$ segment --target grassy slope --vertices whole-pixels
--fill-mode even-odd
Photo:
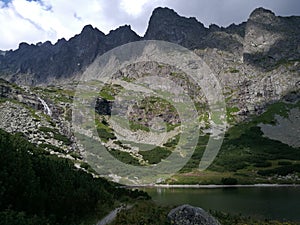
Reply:
[[[276,124],[275,115],[280,115],[287,118],[290,108],[300,107],[300,101],[296,104],[287,104],[279,102],[269,106],[265,113],[257,117],[254,117],[247,122],[241,123],[230,128],[226,133],[223,144],[219,153],[212,165],[205,172],[200,172],[196,169],[199,163],[205,148],[204,144],[199,144],[190,161],[178,174],[168,181],[169,183],[188,184],[208,184],[213,183],[218,184],[222,184],[222,178],[231,177],[237,180],[239,184],[264,183],[300,183],[293,178],[288,179],[286,176],[290,174],[300,175],[300,149],[291,147],[281,142],[264,137],[258,125],[259,123],[272,124]],[[200,142],[203,142],[204,138],[200,138]]]

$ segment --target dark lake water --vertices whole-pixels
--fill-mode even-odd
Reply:
[[[226,212],[232,214],[241,214],[245,216],[252,216],[261,219],[269,219],[286,220],[300,222],[300,186],[296,187],[272,187],[230,188],[205,189],[187,188],[144,188],[143,190],[149,193],[155,202],[166,205],[175,205],[188,204],[200,207],[206,210],[214,210]]]

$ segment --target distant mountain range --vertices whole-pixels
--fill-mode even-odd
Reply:
[[[286,17],[276,17],[273,12],[262,8],[258,8],[252,12],[247,22],[244,22],[238,25],[233,24],[226,28],[220,27],[216,25],[211,25],[207,28],[193,17],[187,18],[179,16],[174,10],[166,8],[156,8],[153,12],[146,32],[144,37],[140,37],[127,25],[120,27],[106,35],[96,28],[94,28],[90,25],[85,26],[80,34],[76,35],[67,41],[63,38],[53,45],[48,41],[44,43],[33,44],[21,43],[16,51],[1,51],[0,58],[0,73],[4,78],[14,82],[32,85],[43,83],[50,83],[58,79],[67,79],[82,73],[85,69],[98,56],[113,48],[130,42],[142,40],[162,40],[176,43],[190,49],[216,49],[234,54],[235,58],[239,59],[243,58],[244,63],[248,63],[253,64],[258,67],[264,67],[273,68],[284,60],[299,60],[300,17],[296,16]]]

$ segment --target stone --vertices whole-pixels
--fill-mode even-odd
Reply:
[[[185,204],[187,205],[183,205],[171,210],[168,215],[168,218],[171,224],[178,225],[220,225],[220,223],[213,217],[208,213],[201,208],[197,207],[195,207]]]

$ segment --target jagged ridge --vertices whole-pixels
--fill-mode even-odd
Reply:
[[[80,34],[76,35],[68,41],[61,39],[53,45],[48,41],[44,43],[33,44],[21,43],[18,49],[14,51],[1,52],[0,57],[0,74],[10,81],[32,85],[43,83],[51,83],[55,80],[63,78],[69,78],[81,73],[96,57],[113,48],[129,42],[136,41],[143,39],[148,40],[161,40],[173,42],[184,46],[190,49],[196,49],[215,48],[233,53],[239,56],[244,54],[244,58],[250,63],[261,65],[269,64],[276,65],[276,63],[284,58],[292,59],[299,59],[299,52],[298,48],[300,28],[299,27],[300,21],[299,17],[276,17],[271,11],[259,8],[252,12],[248,21],[237,25],[233,24],[226,28],[211,25],[209,28],[205,28],[203,24],[194,18],[187,18],[179,16],[174,10],[160,7],[154,10],[150,19],[148,28],[144,37],[140,37],[127,25],[120,27],[106,35],[90,25],[85,26]]]

